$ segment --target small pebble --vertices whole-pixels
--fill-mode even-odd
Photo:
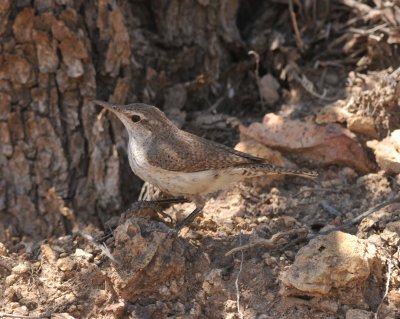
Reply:
[[[14,274],[10,274],[12,275],[7,276],[5,279],[6,286],[10,286],[14,284],[17,280],[18,279],[18,275]]]
[[[28,265],[24,264],[20,264],[12,268],[12,273],[21,275],[26,273],[30,271],[30,267]]]
[[[57,266],[60,270],[65,271],[70,271],[74,268],[75,264],[74,260],[73,260],[69,257],[64,257],[66,258],[61,258],[57,260]]]
[[[2,243],[0,241],[0,256],[6,256],[7,254],[7,250],[6,246]]]
[[[21,306],[19,307],[14,309],[13,314],[18,315],[27,316],[29,313],[28,308],[25,306]]]

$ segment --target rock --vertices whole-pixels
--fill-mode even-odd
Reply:
[[[317,309],[318,309],[325,312],[332,313],[337,313],[339,306],[336,300],[315,298],[311,300],[310,304]]]
[[[338,101],[337,103],[328,105],[324,107],[317,113],[316,118],[315,120],[317,124],[333,123],[337,122],[339,123],[343,123],[347,121],[347,120],[351,115],[351,113],[347,111],[345,107],[345,103],[342,101]]]
[[[30,267],[28,265],[24,264],[18,264],[18,265],[12,268],[12,273],[15,274],[22,275],[29,272],[30,271]]]
[[[372,319],[374,315],[374,313],[365,310],[357,309],[351,309],[346,312],[346,319]]]
[[[285,272],[281,278],[282,282],[288,290],[283,293],[287,295],[295,295],[322,296],[335,295],[339,290],[341,295],[338,297],[348,298],[345,291],[350,291],[350,294],[354,300],[344,300],[344,302],[359,302],[362,298],[361,292],[367,280],[371,273],[371,266],[375,258],[376,252],[374,246],[370,244],[365,240],[360,239],[355,236],[341,232],[334,232],[326,236],[322,236],[312,240],[309,244],[301,249],[296,256],[294,264]]]
[[[272,105],[276,103],[279,100],[280,96],[278,92],[278,90],[280,87],[279,82],[270,74],[265,74],[260,80],[260,84],[259,82],[260,88],[259,87],[261,96],[266,103],[268,105]]]
[[[381,141],[374,140],[366,142],[368,147],[373,149],[375,156],[379,166],[384,170],[389,173],[393,173],[397,174],[400,173],[400,130],[396,130],[392,132],[391,136],[386,138]]]
[[[377,138],[379,135],[376,129],[375,123],[373,118],[359,115],[353,115],[347,119],[347,125],[348,129],[354,132],[363,134],[373,138]]]
[[[222,277],[222,269],[211,269],[205,277],[205,279],[202,286],[205,293],[210,294],[208,295],[213,295],[215,290],[220,291],[224,290],[224,283]]]
[[[398,152],[400,152],[400,129],[396,130],[391,133],[391,139],[392,143]]]
[[[5,279],[5,284],[10,287],[11,286],[17,281],[19,276],[15,274],[12,274],[8,276]]]
[[[19,307],[18,307],[14,309],[13,313],[17,318],[18,316],[19,314],[22,317],[24,317],[28,315],[29,313],[28,308],[24,305]]]
[[[399,245],[400,241],[400,239],[399,234],[394,231],[392,231],[391,232],[390,227],[386,227],[382,233],[381,233],[380,237],[385,241],[391,246],[396,247]],[[398,223],[400,222],[395,222]],[[394,223],[389,223],[392,224]]]
[[[77,248],[74,255],[77,257],[79,257],[86,260],[90,260],[93,259],[93,255],[79,248]]]
[[[395,232],[399,237],[400,235],[400,221],[396,220],[398,221],[389,222],[386,226],[386,229],[392,232]]]
[[[374,234],[376,232],[375,228],[378,227],[379,223],[388,223],[385,227],[385,231],[389,231],[398,237],[400,234],[398,234],[398,223],[397,221],[400,217],[400,203],[392,203],[370,215],[363,219],[360,223],[358,227],[358,231],[357,235],[369,239],[369,241],[374,240],[377,242],[383,238],[380,235],[378,240]],[[369,233],[372,228],[372,234]],[[395,220],[393,223],[390,221]]]
[[[135,217],[127,220],[115,229],[114,233],[115,241],[115,248],[111,253],[118,263],[110,276],[120,296],[126,300],[133,301],[144,295],[160,295],[159,290],[160,288],[175,279],[176,280],[183,276],[185,263],[182,244],[176,239],[174,234],[168,234],[169,229],[162,223],[149,222],[147,218]],[[168,298],[174,298],[173,294],[174,288],[169,290]],[[179,293],[182,293],[183,286],[182,286]]]
[[[75,264],[74,260],[73,259],[69,257],[64,257],[66,258],[61,258],[57,260],[57,266],[60,270],[65,271],[70,271],[74,268]]]
[[[389,303],[393,304],[398,310],[400,307],[400,289],[393,289],[388,293],[388,297]]]
[[[235,312],[237,309],[237,302],[238,301],[229,299],[225,302],[224,309],[228,312]]]
[[[40,249],[41,249],[42,258],[51,264],[52,264],[56,263],[57,259],[56,253],[55,252],[49,244],[45,243],[46,244],[41,245]]]

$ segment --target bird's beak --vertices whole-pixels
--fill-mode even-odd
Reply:
[[[119,113],[123,111],[122,110],[120,106],[116,104],[108,102],[97,100],[92,101],[97,105],[102,107],[115,113]]]

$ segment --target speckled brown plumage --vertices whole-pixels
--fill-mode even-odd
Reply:
[[[245,167],[251,169],[269,171],[276,174],[290,174],[311,177],[315,176],[315,173],[305,169],[296,169],[274,166],[266,163],[265,159],[255,157],[245,153],[237,151],[224,145],[213,142],[183,131],[179,130],[170,135],[165,133],[160,135],[163,138],[155,138],[152,144],[148,151],[148,159],[151,165],[159,167],[169,171],[194,172],[235,167]]]
[[[239,152],[222,145],[218,144],[179,130],[176,134],[156,139],[149,149],[148,156],[149,162],[153,165],[167,170],[174,171],[194,172],[215,169],[220,169],[229,167],[249,164],[262,163],[263,160],[244,153]]]
[[[274,166],[261,159],[202,138],[181,130],[177,127],[156,107],[140,103],[136,103],[123,106],[100,101],[94,102],[113,112],[123,123],[129,133],[128,154],[129,163],[134,173],[144,180],[156,186],[160,189],[175,196],[182,196],[193,199],[196,204],[196,209],[181,223],[176,226],[178,230],[193,219],[202,209],[204,205],[204,195],[223,189],[246,178],[271,174],[282,174],[297,175],[305,177],[316,177],[318,173],[308,170]]]

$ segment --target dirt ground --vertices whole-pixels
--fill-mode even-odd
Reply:
[[[284,45],[283,35],[270,30],[263,34],[261,22],[269,17],[269,13],[254,15],[254,25],[250,25],[244,17],[256,8],[244,3],[236,18],[243,38],[250,41],[255,50],[245,63],[236,63],[225,75],[226,95],[201,109],[195,104],[205,102],[191,86],[187,94],[194,104],[175,108],[165,102],[164,109],[168,116],[185,129],[205,137],[235,147],[255,155],[265,157],[274,164],[315,169],[320,174],[316,180],[297,177],[263,177],[246,181],[227,190],[211,195],[202,214],[177,234],[171,222],[150,209],[134,203],[127,209],[120,209],[118,204],[135,202],[139,183],[130,189],[134,195],[118,195],[118,203],[100,216],[82,222],[75,211],[56,195],[57,190],[48,193],[54,200],[47,210],[43,230],[52,229],[51,236],[34,236],[25,231],[14,232],[3,222],[0,246],[0,318],[249,318],[260,319],[335,318],[357,319],[378,318],[400,318],[400,132],[400,84],[398,45],[400,10],[398,1],[347,1],[337,1],[340,10],[332,11],[330,16],[324,16],[323,0],[311,18],[310,1],[271,1],[271,6],[286,9],[286,22],[276,25],[283,30],[286,25],[292,40],[291,45]],[[175,222],[182,220],[195,206],[190,203],[162,206]],[[36,224],[32,216],[19,211],[13,214],[27,224]],[[123,176],[120,184],[108,183],[108,187],[124,187],[128,178]],[[262,46],[280,54],[259,55]],[[229,82],[241,97],[229,97],[230,89]],[[329,28],[340,32],[327,42]],[[180,86],[169,98],[179,99]],[[291,17],[302,21],[300,28]],[[266,6],[257,1],[260,12]],[[149,185],[147,196],[155,194]],[[122,136],[117,148],[125,143]],[[101,74],[97,80],[106,81]]]
[[[283,291],[281,276],[293,263],[299,250],[308,243],[304,229],[316,234],[327,225],[339,225],[387,199],[399,186],[399,182],[381,173],[375,173],[359,176],[350,169],[330,168],[323,171],[320,184],[298,178],[288,178],[267,189],[246,185],[241,185],[210,199],[202,216],[177,236],[170,233],[164,221],[152,220],[148,211],[134,211],[111,220],[106,231],[90,226],[73,234],[40,242],[31,242],[18,239],[7,248],[1,245],[2,313],[33,317],[74,318],[239,318],[242,314],[244,318],[342,318],[352,309],[376,311],[384,292],[388,279],[395,299],[380,309],[381,318],[397,318],[399,277],[397,265],[399,260],[398,237],[374,239],[380,262],[391,261],[394,265],[389,275],[385,266],[370,272],[365,280],[356,280],[338,289],[334,287],[325,294],[305,292],[291,294]],[[361,238],[379,237],[390,222],[399,221],[400,207],[398,203],[391,205],[392,211],[375,221],[363,227],[352,227],[347,230]],[[190,204],[180,204],[166,210],[175,218],[180,218],[191,209]],[[265,241],[275,234],[290,230],[300,231],[281,238],[269,246],[265,246]],[[260,240],[264,242],[241,251],[226,256],[229,251],[239,246]],[[322,207],[322,203],[328,203],[341,214],[337,217]],[[372,279],[374,289],[367,287]],[[240,311],[237,302],[238,295],[240,299]],[[352,297],[344,298],[349,292]]]

